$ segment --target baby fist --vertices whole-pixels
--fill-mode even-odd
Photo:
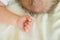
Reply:
[[[17,26],[21,28],[25,31],[29,31],[33,24],[33,21],[31,17],[29,16],[20,16],[17,21]]]

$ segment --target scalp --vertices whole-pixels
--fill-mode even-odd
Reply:
[[[57,0],[19,0],[19,3],[26,9],[32,12],[46,12],[50,10],[56,3]]]

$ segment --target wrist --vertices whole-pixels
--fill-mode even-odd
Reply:
[[[17,22],[19,18],[20,17],[16,15],[13,19],[12,23],[13,22],[12,24],[17,26]]]

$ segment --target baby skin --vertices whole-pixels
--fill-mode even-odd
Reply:
[[[31,17],[27,15],[25,16],[19,16],[13,13],[6,9],[4,4],[0,2],[0,22],[7,24],[13,25],[17,25],[17,26],[25,31],[29,31],[33,23],[33,21]]]

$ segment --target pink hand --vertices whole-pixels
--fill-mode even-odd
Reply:
[[[19,19],[17,21],[17,26],[21,28],[25,31],[29,31],[33,24],[33,22],[32,18],[29,17],[31,16],[23,16],[19,17]]]

